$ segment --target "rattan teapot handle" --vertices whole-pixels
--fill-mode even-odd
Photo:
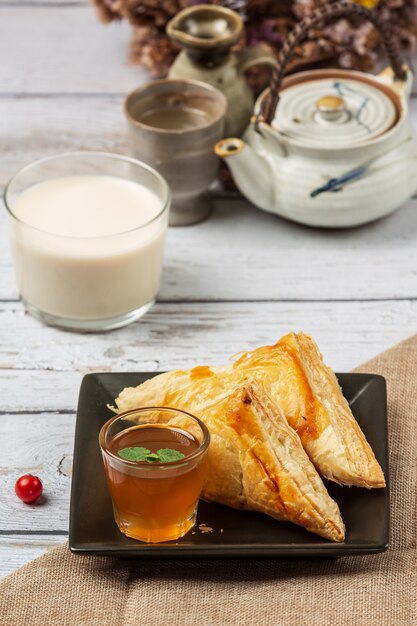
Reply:
[[[260,116],[269,124],[274,117],[279,100],[281,87],[286,67],[293,54],[295,49],[305,38],[309,30],[331,19],[346,16],[355,16],[364,17],[376,27],[380,34],[396,79],[405,80],[406,72],[403,66],[397,42],[390,28],[377,13],[355,3],[344,0],[318,8],[296,25],[287,38],[279,53],[278,59],[272,73],[269,93],[262,103]]]

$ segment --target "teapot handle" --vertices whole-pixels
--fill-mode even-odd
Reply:
[[[342,0],[333,4],[327,4],[313,11],[294,27],[280,50],[277,61],[272,73],[269,93],[262,103],[260,112],[257,118],[257,124],[262,117],[269,125],[274,117],[279,100],[279,95],[286,67],[296,48],[305,38],[309,30],[331,19],[345,16],[366,17],[378,30],[387,53],[396,79],[405,80],[407,74],[402,64],[399,48],[389,25],[385,23],[377,13],[353,2]]]

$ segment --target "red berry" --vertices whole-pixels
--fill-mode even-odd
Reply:
[[[16,481],[15,486],[15,492],[18,498],[25,503],[32,503],[36,501],[41,495],[43,490],[43,486],[41,480],[37,477],[30,474],[27,474],[22,476]]]

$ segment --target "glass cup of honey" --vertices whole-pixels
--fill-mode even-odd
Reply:
[[[165,407],[148,407],[133,410],[117,415],[104,424],[98,437],[102,453],[108,486],[112,500],[115,520],[120,531],[127,536],[148,543],[155,543],[175,540],[185,535],[195,524],[199,499],[205,476],[205,458],[210,440],[209,431],[202,421],[187,412]]]

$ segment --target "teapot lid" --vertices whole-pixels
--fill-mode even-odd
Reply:
[[[363,78],[361,73],[340,70],[330,71],[305,72],[290,77],[284,84],[275,116],[271,125],[283,135],[307,146],[334,148],[344,148],[362,144],[383,134],[393,127],[399,116],[398,106],[386,87],[380,84],[374,79]]]

